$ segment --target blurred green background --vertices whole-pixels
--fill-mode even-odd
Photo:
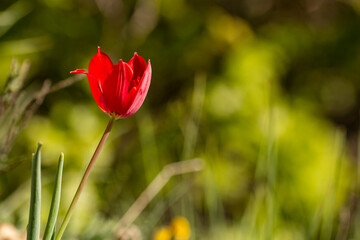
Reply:
[[[120,59],[128,61],[135,52],[151,61],[153,73],[151,86],[144,104],[136,114],[129,118],[117,121],[92,173],[63,239],[114,239],[114,227],[129,207],[164,166],[171,163],[199,157],[206,163],[202,171],[174,177],[134,222],[133,228],[145,239],[151,239],[158,228],[168,225],[176,216],[183,216],[190,222],[192,239],[360,239],[359,211],[360,169],[358,151],[360,72],[360,2],[355,0],[157,0],[23,0],[13,1],[0,1],[0,85],[3,89],[9,75],[12,59],[17,58],[20,63],[29,60],[31,65],[21,91],[30,95],[40,88],[46,78],[55,83],[70,77],[70,70],[87,67],[98,46],[116,63]],[[47,95],[40,107],[15,138],[11,148],[0,160],[0,222],[12,223],[21,231],[25,230],[28,216],[31,155],[38,141],[43,141],[42,169],[43,173],[43,226],[47,216],[59,152],[65,152],[62,201],[59,219],[63,218],[83,172],[106,126],[108,118],[97,106],[92,97],[86,77],[72,85]],[[6,137],[6,126],[1,132],[2,142]]]

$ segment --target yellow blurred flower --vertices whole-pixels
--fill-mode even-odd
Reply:
[[[169,227],[163,227],[161,228],[156,232],[154,236],[154,240],[171,240],[172,238],[172,229]]]
[[[171,227],[173,234],[174,238],[177,240],[186,240],[190,238],[191,232],[190,225],[187,219],[183,217],[177,217],[173,219],[171,223]]]

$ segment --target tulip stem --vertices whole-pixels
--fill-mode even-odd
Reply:
[[[111,130],[115,119],[111,117],[102,137],[94,153],[84,174],[76,192],[68,210],[65,216],[58,233],[57,234],[55,240],[60,240],[70,219],[76,205],[79,199],[81,193],[85,185],[91,171],[102,148]]]

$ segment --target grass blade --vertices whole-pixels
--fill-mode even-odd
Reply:
[[[43,240],[51,240],[54,235],[54,231],[59,209],[61,194],[61,188],[62,176],[64,159],[64,155],[62,152],[59,158],[59,159],[57,171],[55,181],[53,196],[50,209],[47,223],[45,229]]]
[[[37,151],[33,156],[32,164],[31,183],[31,190],[30,205],[29,220],[27,230],[27,240],[38,240],[40,235],[40,222],[41,200],[41,149],[42,143],[38,143]]]
[[[54,228],[51,238],[51,240],[55,240],[55,228]]]

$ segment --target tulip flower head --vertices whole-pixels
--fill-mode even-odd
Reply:
[[[77,69],[71,72],[73,74],[86,74],[88,79],[92,94],[98,106],[107,114],[116,119],[129,117],[135,113],[141,106],[147,94],[150,84],[152,71],[150,61],[146,64],[145,60],[135,52],[134,55],[129,62],[123,62],[121,59],[118,64],[113,65],[108,55],[101,51],[99,46],[98,50],[89,63],[88,72],[81,69]]]

